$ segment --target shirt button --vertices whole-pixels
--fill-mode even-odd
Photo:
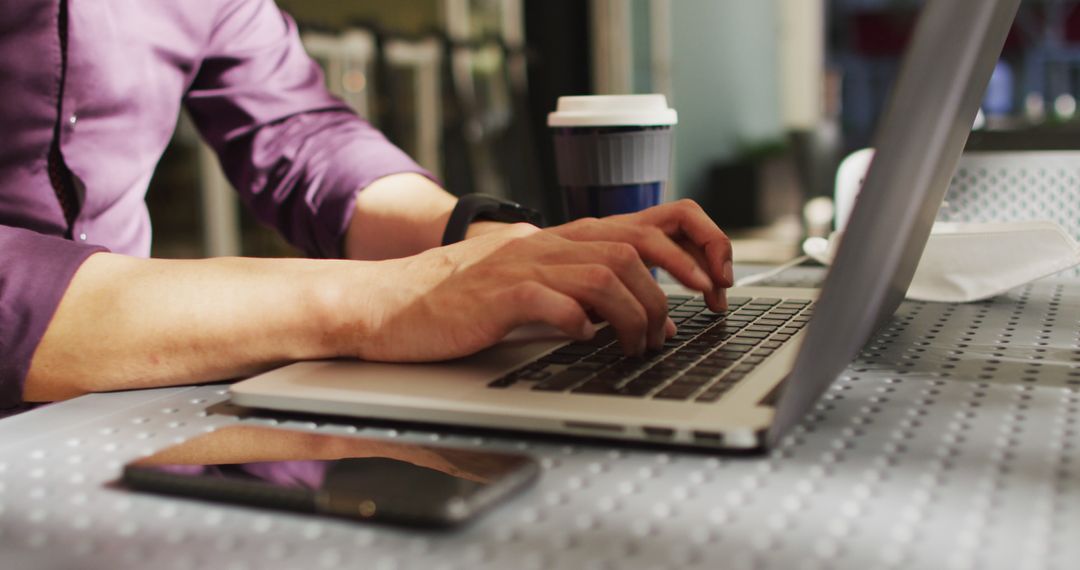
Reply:
[[[82,241],[86,241],[87,239],[87,235],[84,233],[80,233],[79,235],[79,239]]]
[[[78,119],[77,115],[73,114],[69,117],[68,121],[69,123],[73,128],[75,126],[78,120]]]

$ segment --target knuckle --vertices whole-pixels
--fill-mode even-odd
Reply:
[[[493,284],[503,286],[514,283],[519,277],[521,273],[520,269],[512,263],[505,260],[500,259],[496,260],[485,260],[468,268],[470,278],[479,281],[493,282]]]
[[[468,273],[470,278],[476,281],[485,282],[496,278],[499,272],[498,268],[488,263],[479,263],[469,268]]]
[[[650,240],[654,240],[667,239],[668,237],[665,232],[656,226],[649,225],[647,226],[641,226],[640,229],[642,236]]]
[[[733,254],[733,246],[730,239],[725,234],[723,236],[713,242],[709,247],[711,252],[715,252],[725,257],[731,257]]]
[[[615,243],[610,246],[609,255],[611,260],[620,267],[631,266],[635,264],[639,261],[639,257],[636,248],[626,243]]]
[[[691,199],[687,198],[683,198],[675,202],[676,206],[680,209],[688,212],[701,211],[700,205],[695,201]]]
[[[531,263],[523,265],[523,274],[527,280],[533,281],[539,284],[546,283],[549,272],[548,268],[545,264],[539,263]]]
[[[656,239],[658,230],[655,226],[642,224],[644,225],[635,225],[631,226],[631,232],[633,236],[633,240],[638,243],[646,243]]]
[[[540,228],[524,222],[519,222],[510,225],[508,229],[512,236],[517,237],[525,237],[530,236],[540,231]]]
[[[531,280],[517,283],[509,289],[510,302],[519,307],[524,307],[531,306],[539,300],[543,292],[543,286],[539,283]]]
[[[614,284],[617,278],[610,268],[602,265],[589,266],[586,270],[585,280],[588,286],[594,289],[602,291],[611,288]]]
[[[576,324],[586,318],[582,309],[576,303],[560,303],[551,307],[550,312],[553,318],[559,322],[571,326]]]

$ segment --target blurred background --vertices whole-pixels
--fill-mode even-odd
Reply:
[[[837,164],[850,152],[871,145],[873,132],[922,1],[916,0],[396,0],[278,0],[278,4],[298,20],[308,52],[324,66],[328,87],[435,174],[456,194],[481,192],[508,197],[540,209],[554,222],[563,218],[545,119],[560,94],[663,93],[679,112],[673,177],[666,198],[694,197],[734,239],[739,261],[777,262],[792,258],[804,236],[828,233],[832,215],[829,206]],[[969,147],[982,150],[1073,149],[1080,147],[1076,99],[1080,92],[1080,0],[1025,0],[990,85]],[[153,256],[183,258],[226,255],[289,256],[298,253],[239,207],[211,152],[202,145],[187,119],[183,117],[147,195],[155,230]]]

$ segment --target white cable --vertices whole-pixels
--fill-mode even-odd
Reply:
[[[741,287],[755,284],[773,277],[789,269],[799,265],[812,258],[808,256],[800,256],[771,270],[765,272],[752,275],[743,278],[736,281],[735,286]]]

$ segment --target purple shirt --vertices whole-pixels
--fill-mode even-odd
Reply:
[[[150,225],[144,197],[152,172],[172,135],[182,103],[189,110],[202,136],[217,152],[227,176],[258,218],[276,227],[292,243],[317,257],[341,257],[342,238],[352,216],[356,191],[385,175],[423,170],[325,89],[321,69],[304,53],[294,22],[269,0],[140,0],[136,2],[69,0],[66,72],[63,66],[58,21],[61,0],[0,0],[0,255],[0,408],[18,403],[30,360],[73,274],[88,256],[102,250],[144,257],[150,252]],[[47,173],[47,159],[58,117],[60,150],[81,195],[81,212],[72,227],[75,242],[63,239],[67,224]]]

